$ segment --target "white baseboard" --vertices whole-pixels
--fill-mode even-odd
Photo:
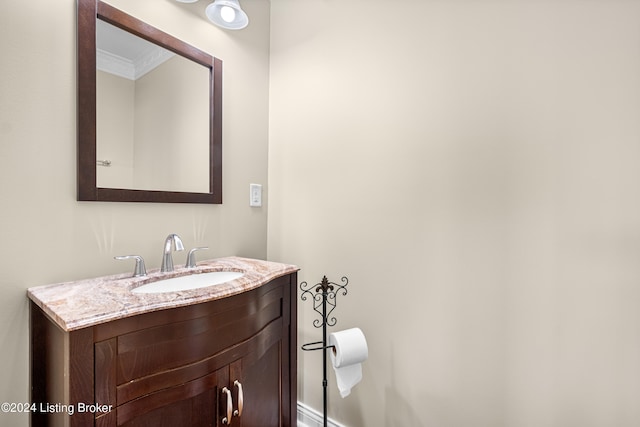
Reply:
[[[297,413],[298,427],[323,427],[324,423],[323,414],[308,406],[301,402],[297,402]],[[334,421],[329,418],[327,422],[328,427],[347,427]]]

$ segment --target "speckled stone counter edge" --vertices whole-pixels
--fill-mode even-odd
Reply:
[[[147,276],[134,278],[129,274],[115,275],[77,281],[33,287],[27,290],[28,297],[65,331],[71,331],[131,316],[159,310],[190,305],[219,299],[244,292],[261,286],[276,278],[298,271],[298,267],[292,265],[239,257],[226,257],[211,260],[199,261],[196,269],[177,268],[171,273],[161,273],[157,270],[149,271]],[[213,271],[239,271],[245,273],[240,278],[210,287],[183,291],[149,294],[133,293],[132,289],[154,281],[192,274],[206,273]]]

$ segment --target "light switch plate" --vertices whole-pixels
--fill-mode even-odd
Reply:
[[[262,205],[262,185],[258,184],[250,184],[250,206],[253,207],[261,207]]]

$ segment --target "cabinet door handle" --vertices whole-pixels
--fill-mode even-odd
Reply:
[[[232,394],[230,390],[226,387],[222,388],[222,393],[227,395],[227,406],[226,415],[227,416],[222,419],[222,424],[229,425],[231,424],[231,420],[233,411],[233,407]]]
[[[236,416],[240,417],[242,415],[243,407],[243,391],[242,384],[237,380],[234,381],[234,387],[235,385],[238,389],[238,400],[237,404],[238,408],[234,413],[233,415]]]

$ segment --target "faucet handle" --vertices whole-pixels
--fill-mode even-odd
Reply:
[[[146,270],[145,264],[142,256],[134,255],[127,255],[125,256],[115,256],[114,259],[118,260],[135,259],[136,261],[133,277],[141,277],[147,275]]]
[[[196,268],[195,252],[201,250],[207,250],[210,248],[206,247],[197,247],[192,249],[191,249],[188,254],[187,259],[185,266],[185,268]]]

